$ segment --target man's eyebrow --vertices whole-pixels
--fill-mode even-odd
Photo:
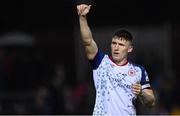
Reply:
[[[124,46],[126,44],[121,43],[117,43],[120,45]]]

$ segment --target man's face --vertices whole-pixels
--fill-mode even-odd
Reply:
[[[128,53],[132,52],[133,48],[129,41],[126,40],[122,38],[114,37],[112,38],[111,47],[111,52],[113,60],[117,63],[121,63],[120,62],[127,59],[127,57]]]

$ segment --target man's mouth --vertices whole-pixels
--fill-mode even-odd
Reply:
[[[116,55],[120,54],[118,52],[114,52],[115,56]]]

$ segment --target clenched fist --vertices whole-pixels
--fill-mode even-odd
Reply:
[[[88,14],[90,10],[91,5],[81,4],[79,5],[77,5],[77,11],[78,15],[80,15],[84,16]]]
[[[141,84],[137,83],[132,85],[132,89],[133,93],[137,95],[141,95],[142,89]]]

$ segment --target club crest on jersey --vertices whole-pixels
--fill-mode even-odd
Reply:
[[[136,74],[135,70],[131,69],[128,71],[128,75],[132,77],[136,75]]]

